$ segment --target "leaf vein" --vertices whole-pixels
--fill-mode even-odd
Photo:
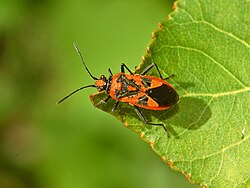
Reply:
[[[250,91],[250,87],[245,87],[245,88],[237,90],[230,91],[218,93],[187,93],[181,96],[182,97],[199,97],[197,96],[206,97],[210,96],[213,97],[219,97],[229,95],[233,95],[246,92]]]
[[[181,46],[177,45],[177,46],[164,45],[160,48],[158,48],[160,49],[156,51],[160,51],[163,48],[167,47],[168,48],[174,48],[188,50],[197,52],[203,55],[209,59],[221,68],[229,75],[237,82],[242,86],[245,87],[247,87],[236,77],[225,67],[209,55],[206,53],[200,50],[193,48]]]
[[[224,156],[222,152],[221,157],[220,164],[218,170],[218,172],[210,179],[210,183],[208,184],[212,184],[212,183],[219,174],[221,171],[223,164],[223,160]]]
[[[236,143],[230,145],[224,148],[219,151],[212,153],[206,156],[203,156],[191,159],[192,160],[177,160],[173,162],[187,162],[191,161],[192,162],[194,161],[208,158],[221,153],[224,153],[224,151],[231,148],[235,146],[237,146],[242,143],[248,141],[246,140],[250,139],[250,135],[248,135],[248,136]]]
[[[210,101],[209,101],[204,109],[200,115],[196,120],[195,122],[190,123],[184,131],[177,136],[180,136],[184,134],[184,133],[188,131],[189,128],[198,122],[199,122],[199,121],[204,114],[207,109],[211,103],[214,98],[215,97],[211,97]]]
[[[194,21],[197,23],[203,23],[210,26],[211,27],[217,31],[221,32],[222,33],[227,35],[228,36],[229,36],[243,44],[248,48],[250,49],[250,45],[245,41],[239,38],[233,34],[222,29],[209,22],[202,20],[204,21]]]
[[[212,23],[209,22],[203,19],[203,15],[202,18],[202,20],[195,20],[190,13],[186,11],[186,10],[179,7],[177,7],[186,13],[191,18],[192,22],[187,22],[183,24],[181,24],[177,22],[174,23],[178,23],[180,25],[188,24],[192,23],[196,23],[198,24],[202,23],[207,25],[211,27],[215,30],[228,36],[229,36],[243,44],[248,48],[250,48],[250,45],[245,41],[241,39],[232,33],[229,32],[220,28]]]

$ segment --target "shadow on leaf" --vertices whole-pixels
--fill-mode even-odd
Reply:
[[[171,109],[167,110],[166,111],[159,119],[163,122],[168,126],[172,126],[170,128],[170,132],[177,138],[179,137],[177,132],[173,131],[173,126],[185,128],[184,129],[194,130],[198,129],[207,122],[210,118],[212,114],[211,110],[207,103],[206,103],[202,100],[197,98],[187,97],[185,98],[181,98],[179,103]]]
[[[170,134],[174,136],[175,138],[179,138],[179,133],[175,131],[174,127],[179,127],[190,130],[194,130],[198,129],[208,121],[212,114],[209,106],[202,100],[197,98],[189,97],[184,97],[186,98],[181,98],[179,103],[172,108],[162,111],[157,111],[141,109],[142,113],[148,121],[156,123],[164,123]],[[135,112],[134,108],[128,104],[124,103],[120,103],[118,109],[113,114],[111,111],[115,103],[114,99],[109,99],[108,103],[100,105],[97,107],[108,113],[113,115],[121,121],[128,124],[128,127],[136,132],[141,132],[145,127],[138,116]],[[100,93],[97,95],[92,95],[91,100],[93,101],[99,101],[108,95],[104,93]],[[151,129],[154,127],[149,125],[148,124],[147,129]],[[92,103],[97,104],[97,102]]]

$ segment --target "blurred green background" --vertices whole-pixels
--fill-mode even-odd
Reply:
[[[80,86],[94,83],[83,68],[78,55],[71,44],[76,41],[83,54],[90,70],[98,77],[102,74],[108,75],[106,70],[110,68],[115,72],[120,71],[120,65],[123,61],[132,68],[139,64],[151,39],[151,34],[157,27],[158,22],[166,18],[171,11],[173,0],[109,0],[103,1],[79,0],[65,1],[45,0],[41,1],[23,0],[0,0],[0,89],[1,93],[0,108],[0,188],[86,188],[141,187],[145,188],[154,187],[197,187],[188,183],[184,176],[172,170],[151,150],[150,146],[142,141],[137,134],[125,128],[119,121],[107,114],[93,107],[88,96],[96,90],[90,89],[80,92],[60,105],[55,105],[59,99]]]

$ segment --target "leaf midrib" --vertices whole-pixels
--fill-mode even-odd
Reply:
[[[212,57],[210,56],[206,53],[198,49],[182,46],[178,45],[174,46],[170,45],[163,45],[155,52],[161,51],[161,49],[166,47],[173,48],[177,48],[187,50],[194,51],[199,53],[203,55],[209,59],[225,71],[228,75],[232,77],[232,79],[236,81],[237,83],[245,88],[246,86],[233,74],[225,67],[217,61]]]
[[[229,95],[233,95],[246,92],[250,91],[250,87],[245,87],[245,88],[237,90],[227,91],[228,92],[214,93],[187,93],[181,96],[182,97],[206,97],[210,96],[211,97],[219,97]]]

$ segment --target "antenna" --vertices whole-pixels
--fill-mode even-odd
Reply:
[[[93,76],[87,67],[84,61],[81,53],[79,49],[75,43],[73,43],[73,45],[80,56],[82,62],[84,67],[87,71],[88,73],[92,78],[92,79],[97,80],[99,80],[97,78]]]
[[[79,88],[66,96],[56,103],[59,104],[75,93],[83,89],[90,87],[95,87],[95,88],[98,86],[94,85],[86,85],[88,86],[84,86],[80,88]]]

